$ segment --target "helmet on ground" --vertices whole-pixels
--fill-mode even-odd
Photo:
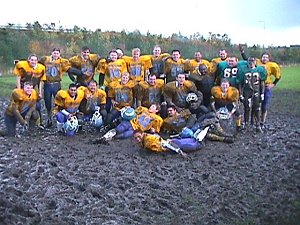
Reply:
[[[79,125],[78,120],[76,116],[73,116],[71,117],[64,123],[63,128],[66,133],[69,132],[77,132],[77,131],[79,127]]]
[[[125,107],[121,109],[121,116],[124,120],[128,120],[129,121],[134,118],[136,117],[136,113],[134,109],[131,107]]]
[[[196,102],[198,101],[198,96],[194,93],[192,92],[188,94],[186,98],[186,101],[187,103]]]
[[[217,113],[220,119],[228,119],[229,113],[228,109],[226,107],[222,107],[218,109]]]
[[[96,111],[95,111],[91,119],[91,125],[97,128],[100,128],[103,124],[103,119],[101,114],[98,110]]]

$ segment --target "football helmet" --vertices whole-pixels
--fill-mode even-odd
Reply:
[[[196,102],[198,101],[198,96],[194,93],[192,92],[188,94],[186,98],[186,101],[187,103]]]
[[[72,116],[64,123],[63,128],[63,129],[66,133],[69,132],[77,132],[79,127],[79,125],[78,120],[76,116]]]
[[[121,117],[125,120],[130,121],[132,119],[136,117],[136,114],[135,110],[131,107],[125,107],[121,109]]]
[[[103,124],[103,119],[101,114],[98,110],[96,111],[95,111],[91,119],[91,125],[95,127],[96,128],[100,128]]]
[[[217,114],[220,120],[221,119],[228,119],[229,117],[229,112],[227,108],[225,107],[220,107],[217,112]]]

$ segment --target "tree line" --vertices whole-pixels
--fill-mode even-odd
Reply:
[[[160,45],[164,52],[170,52],[174,49],[179,49],[183,58],[192,58],[196,50],[202,52],[204,58],[210,60],[218,55],[219,49],[226,49],[232,55],[240,56],[237,44],[233,44],[227,34],[219,34],[209,33],[208,37],[204,37],[201,33],[196,33],[188,37],[184,36],[180,33],[175,33],[168,37],[149,33],[145,34],[141,34],[139,30],[128,32],[124,30],[120,32],[110,31],[103,32],[99,29],[93,31],[75,26],[71,29],[66,29],[62,27],[56,27],[55,23],[41,25],[37,20],[34,24],[28,23],[23,27],[12,24],[0,27],[0,72],[5,72],[12,68],[14,59],[26,59],[30,53],[35,53],[40,57],[49,54],[54,47],[60,47],[63,57],[68,58],[79,53],[82,46],[87,46],[91,48],[92,52],[96,53],[103,57],[107,56],[109,51],[117,47],[123,49],[125,54],[131,55],[131,48],[139,47],[143,54],[152,54],[152,50],[155,45]],[[260,45],[247,46],[246,44],[245,48],[248,55],[260,57],[262,53],[266,51],[270,53],[273,59],[281,65],[292,64],[300,63],[300,46],[286,47],[269,46],[266,48]]]

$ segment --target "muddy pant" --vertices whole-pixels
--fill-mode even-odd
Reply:
[[[4,121],[6,128],[5,134],[8,136],[15,136],[16,134],[16,125],[18,121],[16,117],[10,115],[5,112],[4,117]],[[32,113],[32,117],[30,119],[30,124],[28,124],[30,127],[31,123],[36,123],[36,121],[38,118],[38,113],[39,112],[35,111]],[[21,115],[24,119],[29,109],[21,113]]]
[[[115,137],[115,138],[120,139],[124,139],[128,138],[133,137],[133,134],[134,130],[130,122],[130,121],[123,120],[116,128],[117,134]]]
[[[170,141],[179,147],[182,151],[187,152],[192,152],[201,149],[203,145],[195,139],[193,138],[173,138],[175,139],[170,139]]]
[[[247,123],[249,122],[249,118],[250,110],[256,120],[256,122],[259,122],[260,101],[260,93],[258,92],[249,92],[249,91],[244,93],[244,97],[245,97],[243,104],[244,104],[244,117],[245,123]],[[253,122],[251,117],[251,121],[253,124],[254,120]]]

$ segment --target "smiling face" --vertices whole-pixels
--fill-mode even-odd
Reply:
[[[28,58],[28,62],[31,67],[34,68],[37,66],[38,61],[38,57],[36,55],[32,55]]]
[[[23,89],[26,94],[27,96],[28,94],[28,96],[32,94],[33,89],[33,85],[30,83],[25,83]]]

